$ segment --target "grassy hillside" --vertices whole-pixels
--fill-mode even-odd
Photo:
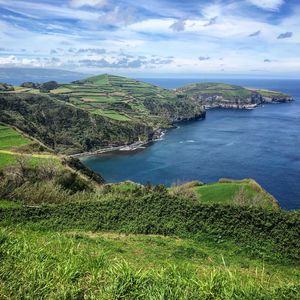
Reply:
[[[242,205],[256,205],[267,208],[278,208],[279,206],[275,198],[263,189],[258,183],[251,179],[239,180],[222,179],[216,183],[204,185],[197,187],[192,188],[197,195],[201,203],[215,203],[227,205],[231,204]]]
[[[240,86],[235,85],[231,85],[220,83],[195,83],[179,89],[177,90],[180,91],[185,92],[191,95],[195,95],[195,94],[199,95],[208,96],[216,95],[223,96],[227,98],[231,98],[235,97],[244,98],[251,96],[251,91],[248,90]]]
[[[84,80],[76,81],[68,85],[62,85],[57,89],[50,92],[55,93],[61,93],[66,95],[70,98],[70,102],[77,106],[87,109],[93,113],[105,116],[122,121],[128,121],[134,119],[145,121],[157,126],[167,125],[177,119],[191,118],[202,114],[202,109],[198,103],[187,98],[183,101],[177,97],[173,91],[165,89],[139,81],[123,77],[115,76],[105,74],[93,77]]]
[[[3,113],[0,117],[0,122],[13,125],[29,135],[34,137],[55,151],[68,154],[94,151],[102,148],[129,144],[140,141],[146,142],[159,133],[159,129],[171,127],[174,122],[204,117],[205,113],[201,105],[195,100],[188,98],[179,98],[174,91],[167,90],[134,80],[110,75],[102,75],[67,84],[58,84],[54,82],[45,83],[41,85],[28,82],[19,87],[14,87],[13,91],[0,91],[0,107]]]
[[[56,152],[69,153],[75,153],[96,150],[104,146],[132,143],[140,139],[145,140],[149,139],[153,134],[153,128],[142,122],[133,122],[127,123],[115,121],[96,114],[92,114],[85,110],[80,109],[68,103],[46,95],[38,95],[23,93],[0,94],[0,108],[1,110],[0,121],[18,128],[27,134],[37,139]]]
[[[172,90],[163,89],[159,87],[139,81],[123,77],[105,74],[76,81],[70,84],[60,84],[55,88],[48,91],[42,89],[38,86],[32,87],[15,87],[15,93],[50,94],[60,96],[61,99],[70,103],[79,108],[83,109],[92,113],[120,121],[141,120],[149,122],[153,125],[160,126],[164,125],[167,126],[172,122],[178,119],[192,118],[202,114],[203,110],[199,104],[191,99],[179,99]]]
[[[81,231],[63,232],[43,232],[29,229],[13,228],[5,228],[0,231],[0,251],[1,255],[0,276],[0,293],[4,298],[15,299],[150,299],[266,299],[290,300],[298,299],[299,293],[299,269],[277,264],[273,265],[252,259],[238,253],[238,249],[228,242],[226,247],[219,246],[209,241],[195,241],[173,237],[141,235],[125,235],[99,232],[95,233]]]
[[[87,200],[87,194],[79,201],[58,204],[35,206],[18,206],[16,201],[0,201],[0,250],[2,261],[0,268],[0,291],[2,295],[13,299],[24,298],[55,299],[59,298],[102,299],[278,299],[298,299],[300,293],[299,278],[300,274],[299,263],[299,237],[300,214],[281,211],[242,206],[211,204],[202,204],[197,201],[172,196],[162,187],[135,187],[126,185],[106,187],[94,200]]]
[[[300,294],[299,278],[300,274],[299,264],[300,216],[298,212],[286,212],[272,205],[266,207],[252,200],[253,195],[263,195],[266,202],[269,196],[250,180],[238,181],[223,180],[218,183],[210,185],[191,183],[169,189],[162,186],[143,186],[129,182],[119,184],[103,185],[94,189],[68,174],[59,172],[60,168],[43,164],[33,167],[24,163],[20,166],[4,168],[0,174],[0,293],[2,297],[12,299],[202,299],[298,299]],[[248,202],[236,202],[228,200],[234,193],[238,193],[241,187],[247,187]],[[22,174],[23,181],[19,181],[14,174]]]

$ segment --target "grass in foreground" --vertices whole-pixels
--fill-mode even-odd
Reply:
[[[300,291],[296,273],[288,272],[283,268],[270,268],[261,262],[248,266],[227,266],[226,258],[218,257],[218,263],[214,262],[220,253],[217,248],[212,257],[206,248],[187,240],[181,240],[156,236],[121,236],[110,234],[106,234],[42,232],[15,228],[3,228],[0,232],[0,252],[1,256],[0,275],[0,293],[3,299],[179,299],[278,299],[298,299]],[[209,251],[214,251],[212,247]]]

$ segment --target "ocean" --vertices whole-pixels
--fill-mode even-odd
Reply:
[[[217,78],[213,80],[185,79],[141,79],[145,81],[166,88],[174,88],[195,82],[221,82],[240,85],[247,87],[262,88],[281,91],[292,95],[296,101],[291,103],[265,105],[253,110],[239,110],[217,109],[209,110],[205,120],[181,123],[178,128],[169,130],[162,140],[151,144],[145,149],[130,153],[120,152],[82,159],[84,163],[93,170],[100,174],[109,182],[117,182],[127,180],[144,183],[173,185],[173,183],[194,180],[200,180],[206,183],[214,182],[221,178],[232,178],[236,179],[253,178],[277,199],[283,208],[291,210],[300,208],[300,80],[232,79]]]

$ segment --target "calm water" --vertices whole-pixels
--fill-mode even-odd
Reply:
[[[267,105],[254,110],[230,110],[218,109],[208,111],[206,120],[180,124],[179,128],[168,131],[163,140],[155,143],[143,150],[133,153],[120,153],[84,159],[84,163],[93,170],[100,173],[108,182],[116,182],[129,179],[141,183],[162,183],[169,185],[177,181],[186,181],[196,179],[209,183],[217,180],[222,177],[241,179],[246,178],[254,178],[278,199],[282,207],[289,209],[300,209],[300,80],[258,80],[215,79],[214,81],[236,84],[251,87],[266,88],[283,91],[294,96],[296,100],[293,104],[279,104]],[[163,87],[172,88],[202,80],[180,79],[143,79],[149,82]]]

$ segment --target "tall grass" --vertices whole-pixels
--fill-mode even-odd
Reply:
[[[296,283],[290,282],[274,283],[270,277],[262,271],[255,276],[246,275],[227,269],[225,262],[223,268],[217,268],[209,272],[204,273],[193,269],[179,267],[172,265],[168,267],[156,268],[151,270],[139,269],[130,265],[125,261],[111,261],[100,247],[96,252],[94,248],[83,248],[79,239],[70,239],[63,235],[57,233],[47,234],[44,238],[32,232],[28,235],[26,231],[15,232],[3,229],[0,233],[0,291],[1,299],[137,299],[187,299],[270,299],[287,300],[299,299],[300,293],[300,287]]]

